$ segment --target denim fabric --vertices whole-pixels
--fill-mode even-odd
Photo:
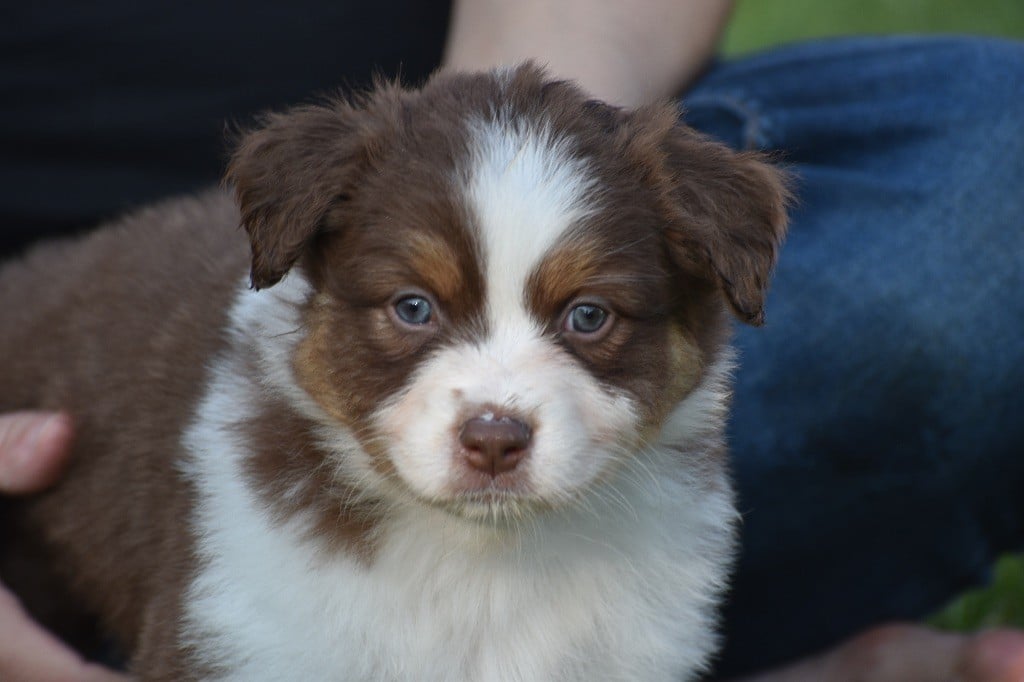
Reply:
[[[798,201],[768,303],[766,328],[736,330],[741,355],[731,431],[734,468],[740,492],[744,547],[726,617],[727,644],[719,672],[730,675],[807,653],[883,619],[923,617],[967,585],[984,580],[996,553],[1024,545],[1024,43],[963,39],[848,39],[802,45],[714,67],[684,98],[687,122],[737,148],[769,150],[796,174]]]

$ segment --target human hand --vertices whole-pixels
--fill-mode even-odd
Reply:
[[[127,677],[87,662],[31,620],[14,595],[0,585],[0,680],[16,680],[20,682],[126,682]],[[24,494],[41,490],[54,483],[59,476],[67,456],[72,435],[72,423],[66,415],[27,412],[0,415],[0,494]]]
[[[69,449],[72,430],[70,419],[66,415],[35,412],[19,412],[0,415],[0,494],[22,494],[39,491],[51,485],[58,477]]]
[[[1011,629],[997,629],[965,634],[938,631],[918,624],[889,624],[872,628],[822,653],[774,670],[750,676],[734,682],[841,682],[856,679],[871,680],[875,682],[902,682],[909,679],[918,682],[946,682],[953,680],[968,682],[1021,682],[1024,678],[1024,632]]]

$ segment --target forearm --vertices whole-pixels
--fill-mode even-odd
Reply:
[[[631,106],[676,93],[696,76],[711,55],[732,7],[732,0],[641,0],[635,3],[624,0],[455,0],[444,65],[464,69],[478,69],[514,63],[530,58],[548,66],[552,74],[574,79],[600,99]]]

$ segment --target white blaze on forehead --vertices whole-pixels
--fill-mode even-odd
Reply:
[[[440,348],[422,363],[404,391],[382,406],[375,417],[398,475],[417,494],[428,499],[454,500],[461,491],[464,464],[455,435],[467,417],[500,418],[506,410],[531,423],[532,437],[530,455],[519,468],[528,481],[529,495],[548,502],[560,502],[596,481],[636,432],[632,400],[602,385],[557,344],[541,336],[541,321],[530,318],[526,304],[526,285],[530,276],[564,234],[594,209],[596,185],[585,161],[574,157],[571,138],[555,138],[547,128],[502,120],[470,124],[470,152],[457,177],[483,253],[486,304],[490,327],[487,337]]]
[[[546,126],[534,126],[499,116],[497,121],[471,123],[471,151],[468,168],[464,169],[466,198],[477,228],[484,252],[487,308],[491,323],[497,327],[526,317],[525,290],[527,279],[562,234],[594,209],[593,188],[595,184],[585,161],[572,155],[572,139],[564,137],[555,138]]]

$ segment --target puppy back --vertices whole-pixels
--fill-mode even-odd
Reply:
[[[104,614],[105,625],[123,638],[120,645],[135,650],[134,632],[155,641],[147,631],[174,626],[176,603],[153,604],[153,594],[180,594],[192,561],[192,543],[187,534],[191,492],[178,473],[179,440],[202,390],[209,359],[225,347],[226,308],[248,269],[248,251],[235,208],[225,193],[213,191],[195,198],[174,200],[142,210],[82,238],[45,244],[0,269],[0,413],[28,408],[69,411],[76,426],[70,468],[55,487],[31,498],[4,501],[0,509],[0,577],[14,588],[29,610],[67,637],[75,637],[67,626],[92,622],[80,618],[91,612]]]

